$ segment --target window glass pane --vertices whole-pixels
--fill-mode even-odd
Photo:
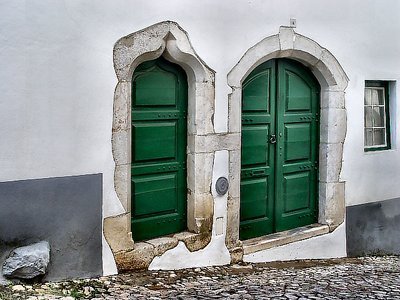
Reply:
[[[374,127],[383,127],[385,126],[384,121],[384,107],[380,106],[382,107],[374,107],[373,110],[373,121]]]
[[[374,129],[374,135],[373,139],[374,141],[374,145],[384,145],[386,144],[385,139],[385,130],[383,129]]]
[[[365,105],[370,105],[372,104],[371,99],[371,89],[368,88],[368,90],[366,87],[365,92],[364,101]]]
[[[364,112],[364,121],[365,127],[372,127],[373,125],[373,120],[372,107],[370,107],[366,106]]]
[[[379,98],[378,94],[378,90],[376,89],[371,89],[371,101],[373,105],[378,105],[379,103],[378,96]]]
[[[384,105],[384,89],[380,89],[376,91],[378,91],[378,102],[380,105]]]
[[[373,146],[373,130],[371,129],[365,129],[365,133],[364,137],[365,141],[363,142],[365,142],[365,146]]]

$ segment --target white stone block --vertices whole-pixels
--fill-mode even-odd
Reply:
[[[211,145],[212,149],[212,151],[225,150],[235,150],[240,149],[240,143],[241,137],[239,133],[232,133],[230,134],[221,134],[217,135],[209,136],[208,140],[207,145]]]
[[[194,154],[188,155],[188,182],[191,189],[193,193],[199,194],[205,193],[209,193],[212,179],[212,169],[214,156],[213,153],[198,153]]]
[[[229,170],[230,184],[229,195],[232,197],[240,197],[240,182],[241,160],[241,151],[239,148],[238,150],[234,150],[229,152]]]
[[[233,88],[232,92],[228,97],[228,108],[229,112],[228,117],[228,124],[229,132],[231,133],[240,132],[241,130],[241,104],[242,100],[241,97],[242,89],[234,88]]]
[[[293,47],[295,51],[293,53],[295,57],[301,60],[306,61],[308,65],[313,66],[319,61],[322,55],[322,50],[323,48],[314,41],[308,38],[298,34],[295,34],[295,38]]]
[[[131,124],[130,120],[131,110],[131,82],[119,82],[116,88],[114,97],[113,120],[113,131],[126,130],[130,128]]]
[[[332,85],[336,85],[339,91],[344,91],[346,88],[349,80],[347,76],[344,72],[338,61],[336,59],[329,51],[325,49],[322,54],[319,64],[322,63],[331,75],[333,77],[333,81],[336,83]],[[327,76],[329,77],[328,73]]]
[[[343,182],[328,183],[320,182],[319,187],[319,197],[320,201],[319,214],[319,223],[326,224],[330,226],[337,226],[341,224],[344,220],[345,212],[345,183]]]
[[[195,155],[194,153],[191,153],[187,154],[187,186],[191,193],[193,191],[194,193],[195,185],[195,165],[196,167],[195,160]]]
[[[206,83],[196,83],[196,99],[194,116],[195,130],[196,135],[205,135],[210,134],[214,132],[213,120],[212,120],[214,112],[214,92],[212,88]]]
[[[235,197],[229,196],[227,200],[227,219],[226,238],[227,244],[229,248],[232,246],[236,246],[239,241],[239,236],[240,214],[240,199],[239,197]]]
[[[321,117],[320,120],[321,143],[343,143],[346,135],[347,124],[346,109],[330,108],[324,108],[320,110]]]
[[[294,48],[295,34],[293,28],[281,26],[279,30],[279,36],[280,48],[282,51],[292,49]]]
[[[320,161],[319,174],[319,180],[322,182],[338,182],[340,177],[340,173],[342,168],[342,164],[343,144],[339,143],[334,144],[330,144],[320,143],[320,156],[319,163]]]
[[[205,220],[209,220],[211,221],[213,216],[214,210],[214,200],[212,195],[209,190],[207,193],[195,193],[194,196],[194,218],[197,223],[196,224],[196,228],[200,228],[202,224],[201,223]]]
[[[326,108],[337,108],[341,109],[345,108],[345,93],[342,91],[330,91],[328,87],[326,90],[322,90],[321,93],[321,109]]]
[[[114,161],[115,161],[116,165],[130,164],[131,160],[130,141],[131,139],[130,130],[123,130],[119,131],[116,131],[112,133],[112,145]]]
[[[117,194],[119,200],[123,206],[125,211],[126,212],[130,211],[130,200],[131,196],[130,192],[131,174],[131,165],[129,164],[125,164],[123,165],[116,165],[115,168],[114,178],[115,190]]]

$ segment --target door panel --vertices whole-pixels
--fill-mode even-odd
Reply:
[[[246,82],[246,86],[243,92],[243,105],[242,103],[243,110],[248,112],[253,111],[269,112],[269,84],[270,70],[264,70]]]
[[[268,217],[268,203],[264,200],[265,196],[268,192],[268,183],[266,177],[261,177],[263,178],[245,180],[242,184],[241,188],[246,196],[243,200],[241,210],[242,215],[243,219],[250,220],[255,220],[253,219]]]
[[[142,106],[176,106],[177,95],[176,92],[177,92],[175,84],[176,79],[174,74],[164,72],[164,71],[157,66],[155,66],[152,71],[142,75],[135,79],[135,95],[133,105],[137,107]]]
[[[187,86],[186,75],[180,67],[169,62],[162,58],[152,61],[143,63],[137,67],[133,76],[132,91],[132,164],[131,168],[132,222],[132,234],[135,241],[152,238],[177,232],[186,229],[186,138]]]
[[[305,160],[309,160],[311,155],[311,135],[310,124],[306,123],[286,123],[284,133],[284,145],[285,163],[289,163],[294,161]]]
[[[150,121],[141,123],[137,121],[132,127],[132,133],[134,141],[140,141],[133,144],[133,160],[136,162],[149,160],[166,159],[176,159],[177,141],[177,122],[176,120],[172,122],[152,122]]]
[[[302,79],[299,74],[290,71],[286,69],[284,72],[286,93],[285,98],[286,112],[311,111],[311,103],[310,99],[312,98],[311,93],[311,89],[307,82]]]
[[[284,191],[283,189],[284,214],[289,214],[305,210],[309,208],[310,200],[310,184],[309,186],[310,179],[310,175],[308,170],[307,172],[291,173],[284,176],[283,183]]]
[[[268,166],[268,153],[269,149],[267,142],[269,135],[269,125],[254,125],[244,127],[242,131],[242,139],[246,142],[243,147],[242,165],[255,165]]]
[[[132,181],[132,189],[135,193],[133,205],[136,217],[141,217],[154,214],[167,213],[174,212],[177,205],[177,172],[171,173],[160,175],[148,175],[135,177]],[[157,206],[153,204],[157,202]]]
[[[267,61],[255,69],[246,79],[243,84],[242,107],[242,148],[240,238],[246,239],[270,233],[289,229],[317,222],[317,193],[319,134],[318,128],[319,108],[319,85],[311,73],[299,63],[285,59]],[[276,144],[274,139],[272,135],[276,136]]]

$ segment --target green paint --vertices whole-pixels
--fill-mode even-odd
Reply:
[[[242,151],[241,180],[240,239],[247,239],[311,224],[317,222],[318,174],[319,123],[319,84],[309,70],[299,63],[286,59],[276,59],[264,63],[256,68],[246,79],[243,84],[242,111]]]
[[[131,167],[132,221],[132,234],[135,241],[143,240],[178,232],[186,229],[186,159],[187,127],[186,123],[187,109],[187,81],[185,71],[178,66],[167,61],[163,57],[156,60],[143,63],[137,67],[133,76],[132,93],[132,163]]]

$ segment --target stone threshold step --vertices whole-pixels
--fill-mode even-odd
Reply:
[[[243,241],[243,245],[244,255],[249,254],[260,251],[303,240],[313,237],[329,233],[329,229],[328,225],[316,224],[306,226],[297,228],[286,231],[263,236]]]

